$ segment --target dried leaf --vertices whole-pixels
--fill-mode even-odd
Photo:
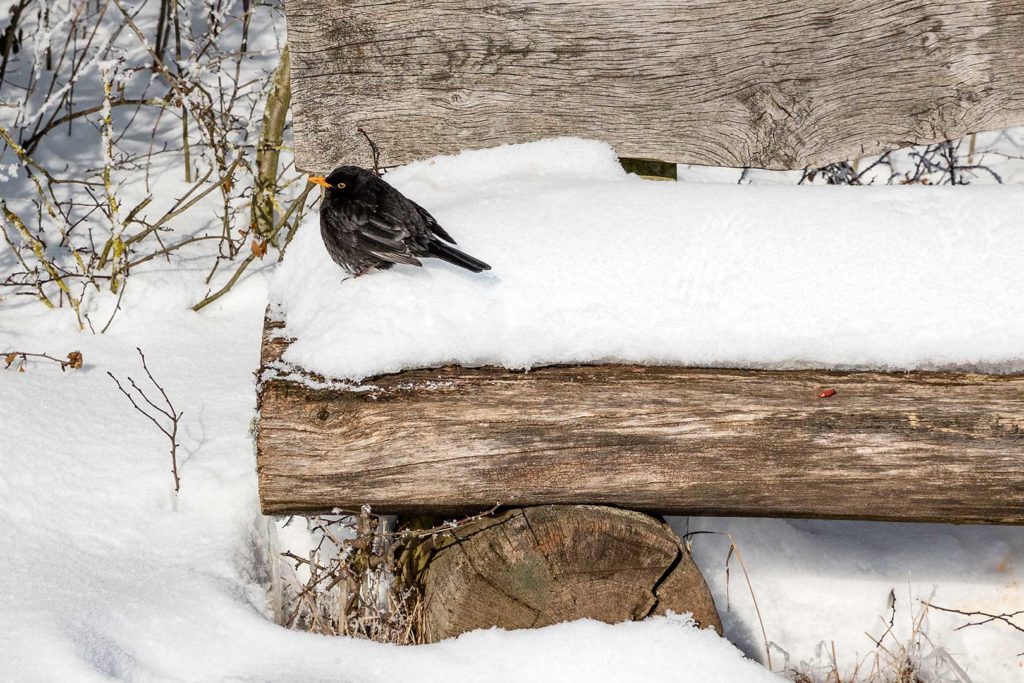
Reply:
[[[83,357],[80,351],[72,351],[67,355],[69,367],[76,369],[80,369],[83,364]]]
[[[251,244],[251,249],[254,256],[262,259],[267,252],[267,241],[254,238]]]
[[[13,352],[6,355],[5,358],[6,367],[10,367],[13,364],[17,357],[17,353]]]

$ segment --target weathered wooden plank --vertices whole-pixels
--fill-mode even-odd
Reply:
[[[492,505],[603,504],[664,513],[972,522],[1024,523],[1024,377],[964,374],[722,370],[605,365],[539,368],[527,373],[491,368],[446,368],[408,371],[367,381],[358,392],[343,388],[316,388],[266,374],[261,386],[257,460],[262,507],[265,513],[310,512],[369,504],[378,512],[474,512]],[[265,345],[265,361],[272,366],[285,346],[280,341]],[[831,399],[817,396],[823,386],[837,389]]]
[[[381,147],[386,165],[434,155],[559,135],[590,137],[609,141],[621,156],[739,167],[802,168],[1024,122],[1024,5],[1018,0],[823,1],[785,0],[648,0],[640,4],[612,0],[458,0],[324,3],[320,0],[286,0],[292,60],[296,162],[305,171],[325,171],[343,162],[370,165],[370,153],[356,128],[362,126]]]

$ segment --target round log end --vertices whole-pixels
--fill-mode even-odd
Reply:
[[[672,530],[658,520],[642,513],[605,507],[554,505],[515,509],[453,531],[452,538],[435,553],[423,576],[423,638],[431,643],[475,629],[496,626],[507,629],[534,628],[584,617],[614,623],[670,612],[691,613],[698,624],[722,632],[719,616],[706,582]]]

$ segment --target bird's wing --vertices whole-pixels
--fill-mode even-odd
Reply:
[[[428,229],[436,236],[446,241],[451,244],[457,244],[455,240],[443,229],[428,211],[416,203],[410,200],[410,202],[424,222]]]
[[[359,197],[352,197],[336,206],[336,210],[343,214],[354,228],[347,236],[352,247],[368,255],[393,263],[420,265],[420,261],[410,252],[408,241],[412,233],[416,228],[401,211],[384,197],[369,194]]]

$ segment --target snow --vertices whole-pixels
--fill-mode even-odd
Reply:
[[[1014,527],[842,521],[715,518],[691,517],[670,520],[677,533],[712,531],[717,534],[692,536],[693,552],[718,604],[727,636],[746,652],[765,660],[758,615],[735,557],[729,575],[725,568],[731,536],[742,553],[772,651],[774,670],[797,668],[807,672],[828,663],[834,647],[841,670],[847,675],[876,650],[873,639],[881,638],[893,618],[893,637],[883,642],[890,651],[911,640],[914,619],[920,616],[925,601],[942,607],[1002,614],[1018,611],[1024,603],[1024,527]],[[921,680],[1008,683],[1024,680],[1024,639],[1007,626],[986,632],[978,626],[956,630],[969,620],[935,610],[926,610],[922,630],[923,658],[929,663]],[[935,662],[945,653],[967,672],[969,678],[957,677]],[[867,680],[870,658],[857,680]],[[889,604],[890,591],[894,599],[895,614]]]
[[[286,335],[296,338],[283,360],[325,376],[354,380],[403,369],[450,363],[528,368],[544,364],[619,361],[652,364],[785,368],[978,369],[991,372],[1018,372],[1024,369],[1024,298],[1019,296],[1018,274],[1024,271],[1024,186],[921,187],[754,186],[649,182],[624,173],[607,144],[575,139],[559,139],[471,152],[411,164],[386,174],[387,180],[430,211],[467,252],[489,263],[494,269],[479,276],[431,259],[423,269],[405,265],[350,280],[328,257],[321,240],[317,215],[307,217],[272,284],[271,299],[286,322]]]

